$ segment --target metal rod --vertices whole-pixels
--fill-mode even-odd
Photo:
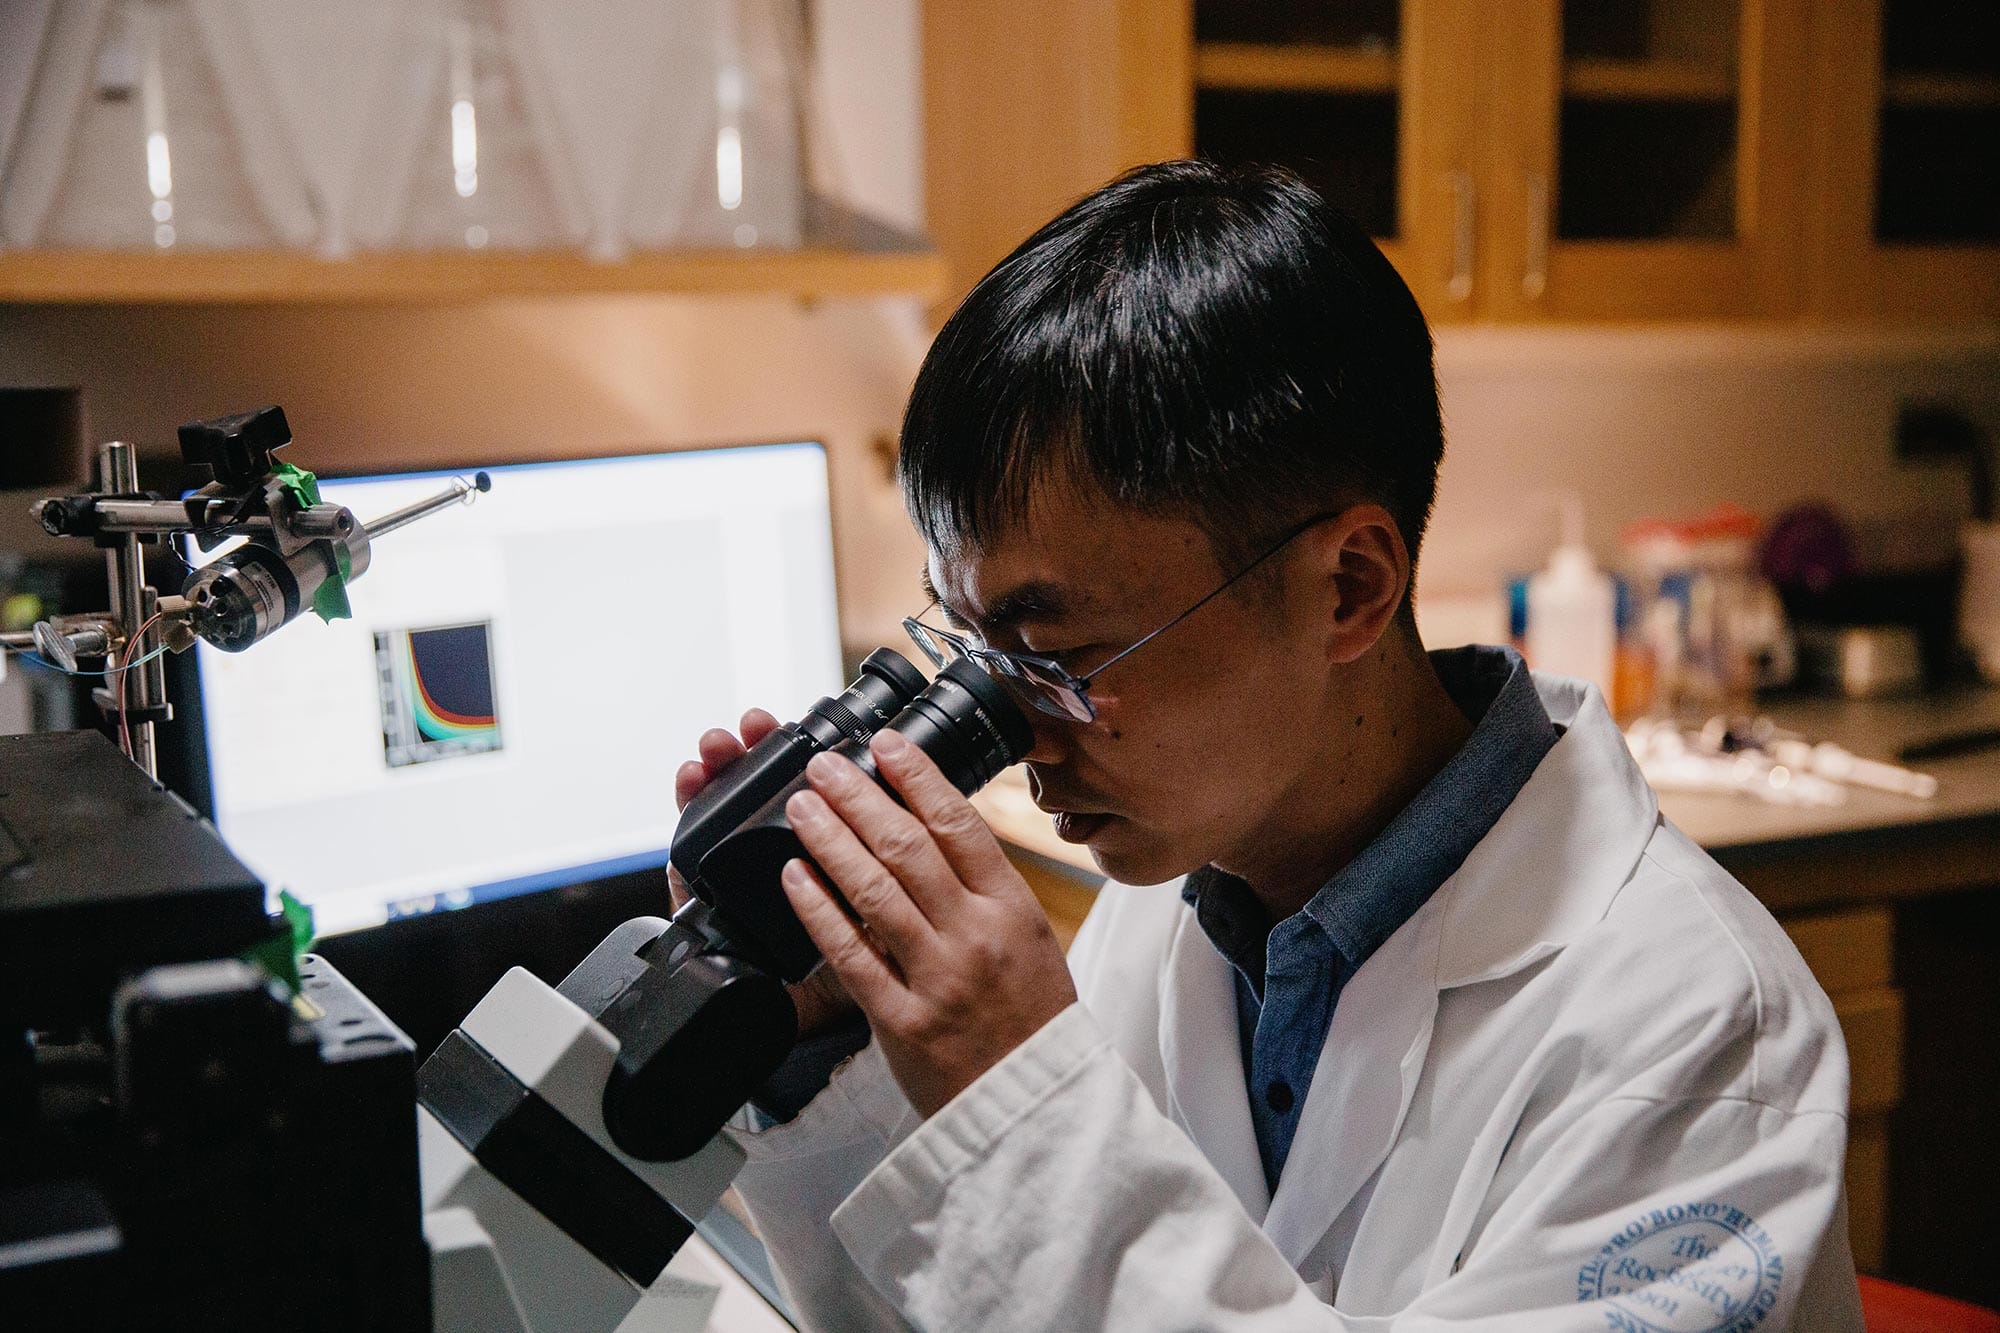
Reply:
[[[143,556],[137,535],[127,533],[106,551],[112,617],[121,624],[128,657],[134,657],[146,651],[138,636],[155,595],[145,585]],[[136,452],[129,443],[115,441],[104,444],[99,453],[99,482],[101,490],[114,494],[129,494],[139,490]],[[159,663],[152,663],[128,674],[134,678],[123,681],[126,713],[153,709],[164,699],[164,672],[150,669]],[[158,778],[153,723],[125,724],[131,739],[133,759],[150,777]]]
[[[105,499],[97,502],[94,508],[99,531],[109,533],[129,533],[151,535],[167,535],[224,523],[231,506],[223,500],[209,500],[192,518],[186,503],[168,500],[121,500]],[[270,530],[269,516],[258,515],[233,522],[232,527],[244,530]]]
[[[393,512],[365,525],[368,537],[372,540],[457,503],[469,503],[472,497],[488,487],[460,478],[454,478],[447,490]],[[486,474],[480,473],[479,480],[484,482]]]

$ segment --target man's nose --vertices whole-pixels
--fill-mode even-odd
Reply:
[[[1077,724],[1053,717],[1037,708],[1031,706],[1022,708],[1033,734],[1033,745],[1023,757],[1023,763],[1051,765],[1060,763],[1067,755]]]

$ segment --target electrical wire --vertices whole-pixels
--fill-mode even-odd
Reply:
[[[131,656],[143,643],[146,635],[153,625],[162,619],[163,613],[157,611],[144,621],[125,647],[126,662],[120,667],[116,682],[115,691],[119,722],[121,747],[128,759],[134,757],[129,718],[126,708],[126,682],[128,673],[135,664]]]
[[[7,654],[30,665],[61,674],[79,677],[108,678],[145,665],[170,651],[169,645],[163,643],[129,664],[98,671],[65,668],[26,648],[10,648],[6,650]]]

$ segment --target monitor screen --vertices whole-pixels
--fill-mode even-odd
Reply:
[[[349,587],[353,618],[325,623],[309,613],[238,655],[199,645],[200,697],[214,820],[228,843],[267,883],[312,905],[321,935],[667,863],[674,823],[673,774],[706,728],[734,723],[752,705],[791,719],[841,684],[826,463],[818,444],[784,444],[489,468],[492,491],[379,538],[368,570]],[[367,522],[441,490],[453,472],[322,480],[322,495]]]

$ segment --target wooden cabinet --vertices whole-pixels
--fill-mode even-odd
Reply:
[[[1804,11],[1799,0],[1533,0],[1508,6],[1486,41],[1490,93],[1482,157],[1487,201],[1481,233],[1481,313],[1505,318],[1743,316],[1784,313],[1796,307],[1802,133],[1795,78],[1806,52]]]
[[[1189,153],[1225,160],[1284,162],[1318,184],[1375,234],[1435,321],[1926,314],[1965,317],[2000,312],[2000,56],[1991,6],[1943,8],[1910,0],[1507,0],[1116,0],[1027,0],[1001,8],[931,4],[926,11],[932,218],[960,291],[1038,223],[1119,168]],[[962,218],[979,244],[956,249]],[[1939,36],[1954,21],[1965,50]]]
[[[1282,160],[1350,202],[1385,244],[1433,319],[1633,318],[1779,313],[1796,305],[1799,206],[1804,128],[1785,73],[1803,68],[1807,47],[1800,0],[1518,0],[1500,8],[1468,0],[1359,0],[1305,26],[1281,17],[1306,7],[1196,0],[1194,15],[1196,87],[1192,148],[1226,160]],[[1266,43],[1238,46],[1246,13],[1258,14]]]
[[[1468,34],[1477,27],[1477,0],[1366,0],[1316,7],[1271,3],[1199,3],[1192,5],[1194,93],[1188,122],[1174,150],[1229,161],[1279,161],[1293,168],[1349,211],[1377,239],[1433,318],[1463,317],[1475,309],[1478,207],[1477,142],[1479,70]]]
[[[1850,1243],[1858,1268],[1873,1275],[1884,1272],[1888,1230],[1889,1164],[1889,1120],[1902,1098],[1903,1076],[1904,995],[1895,985],[1893,915],[1886,906],[1782,917],[1782,924],[1833,1003],[1847,1046],[1850,1074],[1850,1106],[1846,1182]]]
[[[945,312],[1020,241],[1071,202],[1133,164],[1186,155],[1191,53],[1186,0],[1010,0],[1005,4],[926,0],[922,16],[926,228],[948,265]]]
[[[1809,307],[1831,316],[1993,317],[2000,309],[2000,7],[1989,3],[1940,5],[1922,0],[1816,0],[1811,60],[1811,203],[1808,213]]]

